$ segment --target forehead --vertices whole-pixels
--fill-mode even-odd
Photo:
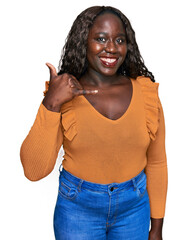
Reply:
[[[89,32],[91,33],[89,34],[93,34],[97,32],[107,32],[111,33],[112,32],[125,33],[125,29],[123,24],[120,18],[114,14],[112,13],[105,13],[101,15],[97,16]]]

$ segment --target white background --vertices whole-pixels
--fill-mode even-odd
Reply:
[[[188,107],[188,86],[187,65],[188,47],[187,24],[188,20],[186,6],[186,1],[160,0],[156,1],[138,0],[131,1],[107,0],[68,1],[58,0],[39,0],[27,1],[19,0],[15,1],[11,0],[1,3],[0,10],[1,37],[0,52],[1,82],[0,91],[1,125],[0,123],[1,153],[0,182],[0,216],[1,220],[0,227],[0,239],[39,240],[54,240],[53,225],[53,216],[58,190],[58,169],[62,159],[58,158],[54,169],[50,175],[40,181],[34,182],[29,181],[24,175],[19,155],[20,146],[33,124],[39,105],[43,98],[43,92],[45,88],[45,81],[49,79],[49,72],[45,63],[50,62],[57,68],[62,48],[69,30],[76,16],[86,8],[95,5],[110,5],[118,8],[130,19],[132,26],[136,33],[137,42],[142,56],[148,69],[153,72],[156,80],[159,84],[159,94],[164,110],[166,125],[166,148],[168,164],[168,191],[163,231],[163,240],[170,240],[185,239],[187,235],[187,219],[188,211],[186,193],[187,195],[188,157],[187,151],[188,123],[187,111]]]

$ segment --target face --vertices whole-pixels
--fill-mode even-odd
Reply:
[[[97,17],[94,22],[89,32],[88,38],[87,53],[88,67],[88,71],[92,70],[97,72],[103,75],[110,76],[114,75],[124,61],[127,52],[127,48],[125,30],[121,19],[117,16],[111,13],[105,13]]]

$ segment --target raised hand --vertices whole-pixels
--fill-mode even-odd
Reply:
[[[66,73],[59,75],[58,76],[55,68],[52,64],[48,63],[46,63],[50,71],[50,78],[48,91],[47,91],[42,103],[49,110],[57,112],[60,112],[61,106],[65,103],[71,100],[76,96],[84,94],[95,94],[99,91],[97,90],[89,90],[83,89],[82,85],[79,82],[73,75]]]

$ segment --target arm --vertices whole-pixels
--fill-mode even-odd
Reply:
[[[61,123],[61,112],[57,112],[48,110],[41,101],[34,123],[29,132],[27,136],[23,142],[20,149],[20,155],[21,161],[24,171],[25,176],[30,180],[35,181],[39,180],[47,176],[54,168],[58,153],[61,146],[63,142],[63,135]]]
[[[50,81],[45,81],[45,91],[43,92],[45,97],[41,103],[34,123],[29,133],[22,144],[20,151],[20,156],[22,165],[24,169],[24,173],[27,178],[32,181],[36,181],[41,179],[47,176],[53,170],[57,157],[60,148],[63,143],[63,127],[61,123],[61,119],[62,115],[61,110],[61,106],[65,103],[71,100],[76,96],[83,94],[96,94],[99,90],[84,90],[80,83],[73,75],[66,73],[58,75],[54,66],[50,63],[46,63],[50,71]]]
[[[160,109],[159,114],[159,123],[158,130],[156,134],[156,139],[151,141],[147,151],[147,164],[146,168],[147,182],[147,188],[150,201],[151,215],[151,233],[161,233],[162,237],[162,232],[163,220],[165,213],[166,197],[167,193],[168,177],[167,162],[165,146],[165,123],[163,109],[159,98],[159,105]]]

